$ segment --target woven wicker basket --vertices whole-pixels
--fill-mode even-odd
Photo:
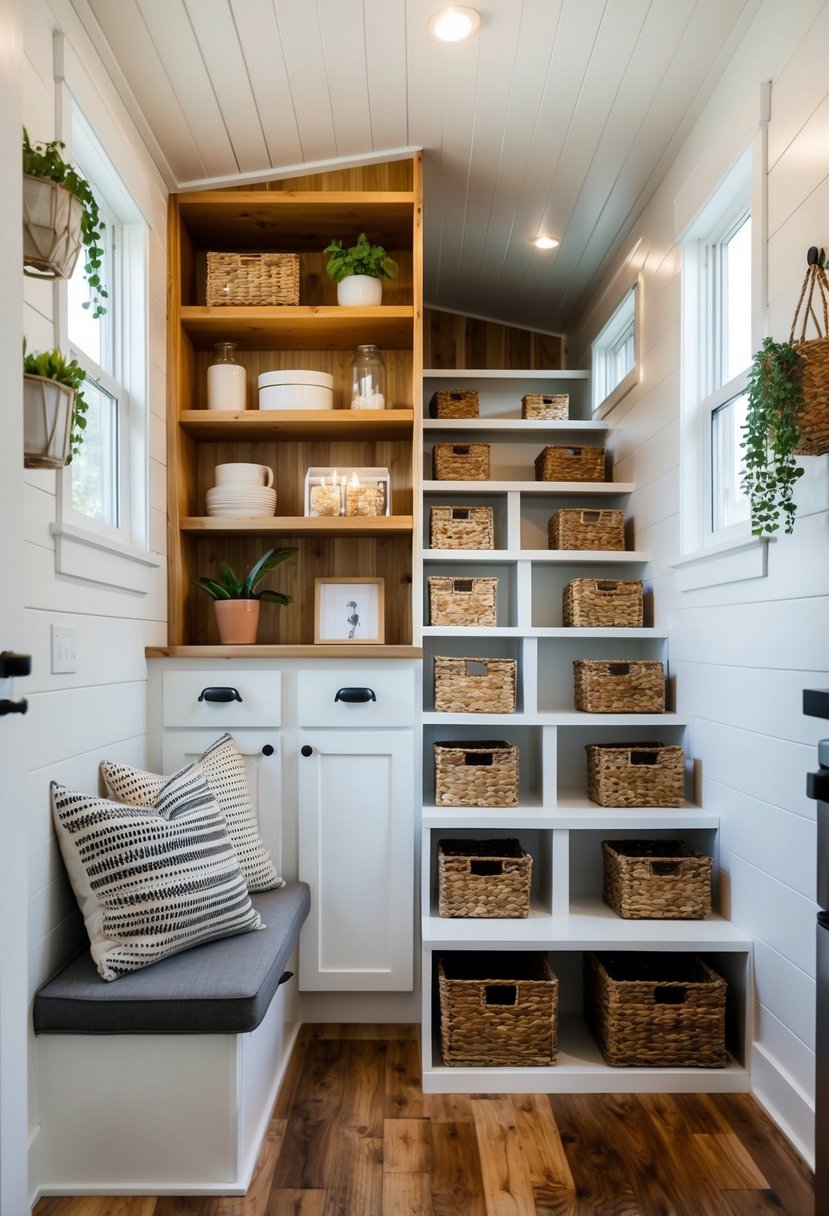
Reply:
[[[711,888],[713,859],[677,840],[624,840],[602,842],[603,866],[603,899],[620,917],[632,919],[702,919],[712,908]]]
[[[532,859],[516,839],[486,840],[451,839],[439,841],[437,851],[439,916],[455,918],[525,918],[529,913]]]
[[[613,661],[609,660],[575,660],[574,665],[575,687],[575,705],[578,710],[596,713],[658,713],[665,711],[665,679],[663,662],[654,660]]]
[[[485,481],[489,478],[490,464],[490,445],[482,443],[460,444],[436,443],[433,450],[433,477],[437,480],[454,480]]]
[[[563,625],[570,627],[641,627],[643,623],[643,585],[641,580],[614,580],[576,579],[566,585],[563,595]]]
[[[435,549],[465,549],[482,550],[494,548],[493,507],[477,506],[458,507],[446,506],[432,506],[430,516],[430,548]]]
[[[496,626],[496,600],[498,579],[494,577],[460,578],[433,576],[428,578],[430,624],[435,625],[460,626]]]
[[[820,265],[816,249],[810,251],[810,257],[792,324],[790,339],[801,358],[801,380],[803,395],[803,403],[798,413],[797,423],[799,436],[794,452],[799,455],[820,455],[829,451],[829,283],[825,268]],[[815,322],[817,337],[813,339],[805,338],[810,317]],[[810,259],[814,252],[815,260]]]
[[[556,511],[548,523],[548,544],[550,549],[589,550],[625,550],[624,511],[615,509],[586,510],[567,508]]]
[[[299,301],[300,260],[298,254],[273,253],[243,254],[207,252],[207,267],[206,301],[208,306],[251,306],[296,305]]]
[[[507,741],[476,741],[469,742],[438,742],[434,743],[436,798],[436,806],[508,807],[518,805],[519,771],[519,750]]]
[[[569,417],[569,394],[544,395],[534,394],[529,394],[522,397],[522,419],[565,420]]]
[[[477,952],[466,954],[455,953],[437,957],[442,1061],[445,1066],[542,1066],[555,1064],[557,1048],[558,982],[545,955],[540,953]]]
[[[479,414],[479,393],[474,390],[448,390],[446,391],[437,391],[432,395],[429,405],[429,413],[432,418],[455,419],[476,418]]]
[[[726,1064],[725,1035],[726,983],[697,956],[688,954],[622,952],[617,954],[585,954],[584,981],[584,1015],[608,1064],[616,1066],[669,1067],[722,1067]]]
[[[684,800],[684,752],[682,747],[654,742],[635,743],[586,744],[588,797],[601,807],[682,807]]]
[[[435,710],[439,712],[464,713],[512,713],[516,706],[516,687],[517,661],[512,659],[448,657],[434,656]]]
[[[553,445],[547,445],[535,459],[535,480],[540,481],[587,481],[602,482],[605,478],[605,447],[593,446],[577,447]]]

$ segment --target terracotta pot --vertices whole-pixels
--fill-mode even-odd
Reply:
[[[382,302],[382,279],[366,275],[351,275],[337,283],[337,297],[339,306],[354,307],[369,307],[380,306]]]
[[[81,202],[63,186],[51,180],[28,175],[23,175],[23,233],[24,273],[33,277],[68,279],[72,274],[81,249],[81,221],[83,210]]]
[[[69,456],[72,418],[75,390],[50,378],[24,374],[24,466],[28,468],[59,468],[65,466]]]
[[[260,607],[260,600],[243,599],[215,600],[215,616],[221,643],[226,645],[235,644],[256,644]]]

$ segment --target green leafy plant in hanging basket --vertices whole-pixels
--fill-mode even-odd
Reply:
[[[39,377],[54,381],[73,391],[71,426],[69,449],[65,462],[69,464],[74,456],[80,451],[87,423],[86,415],[88,410],[88,405],[81,390],[87,375],[74,358],[68,359],[58,348],[40,352],[28,352],[25,337],[23,343],[23,368],[24,376]]]
[[[741,485],[750,502],[752,533],[758,536],[772,534],[780,529],[781,519],[785,533],[792,533],[796,512],[793,489],[804,471],[794,457],[800,435],[798,417],[804,402],[802,378],[803,361],[792,341],[776,342],[768,336],[754,356],[748,382],[747,401],[747,421],[743,428],[743,467]]]
[[[100,276],[104,255],[101,239],[103,224],[97,202],[88,181],[61,156],[66,144],[57,140],[32,143],[25,128],[23,132],[23,175],[47,180],[62,186],[81,203],[80,238],[85,251],[84,273],[90,289],[91,299],[83,304],[84,308],[92,307],[94,317],[98,318],[107,311],[103,301],[109,296]]]

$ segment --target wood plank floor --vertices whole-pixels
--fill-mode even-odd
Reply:
[[[750,1216],[814,1216],[813,1175],[750,1095],[660,1095],[424,1095],[420,1089],[417,1027],[316,1025],[302,1029],[249,1192],[245,1197],[44,1198],[33,1216]]]

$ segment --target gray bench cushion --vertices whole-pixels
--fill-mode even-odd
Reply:
[[[311,906],[308,885],[294,882],[280,889],[253,894],[251,898],[267,927],[263,930],[204,944],[107,983],[101,979],[86,949],[39,989],[34,998],[34,1026],[37,1033],[115,1034],[242,1033],[255,1029],[262,1021],[298,939],[299,932]]]

